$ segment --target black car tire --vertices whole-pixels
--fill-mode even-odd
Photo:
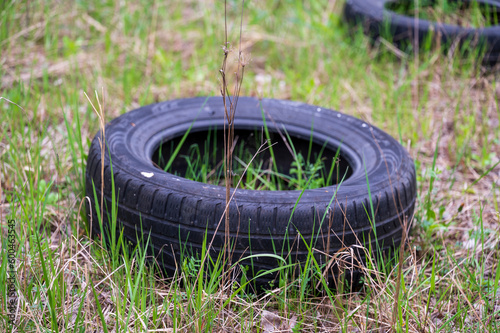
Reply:
[[[344,19],[351,24],[362,24],[365,34],[376,40],[380,36],[390,35],[393,43],[399,46],[409,45],[413,44],[417,41],[421,45],[428,36],[440,36],[442,46],[450,46],[457,41],[461,43],[467,41],[471,43],[470,46],[481,47],[485,47],[483,62],[491,65],[499,61],[500,55],[500,25],[482,28],[470,28],[447,24],[443,24],[398,14],[386,8],[387,4],[395,2],[394,0],[347,0],[344,9]],[[497,12],[500,20],[500,2],[493,0],[476,0],[481,5],[488,6]],[[471,2],[470,0],[466,0],[463,2]]]
[[[304,241],[319,251],[315,252],[318,262],[325,263],[325,256],[319,253],[327,250],[331,254],[359,243],[373,250],[389,251],[400,243],[405,223],[412,220],[416,197],[416,180],[414,163],[405,149],[388,134],[358,119],[332,110],[290,101],[240,97],[235,120],[235,129],[261,129],[263,125],[262,112],[266,113],[267,125],[271,131],[284,128],[293,137],[309,140],[313,126],[312,140],[320,145],[326,143],[334,152],[340,145],[340,157],[349,163],[352,174],[339,185],[306,190],[268,191],[237,189],[229,208],[231,240],[235,243],[233,259],[255,254],[250,274],[272,269],[279,264],[275,258],[257,255],[275,253],[295,262],[303,262],[309,254]],[[94,137],[88,156],[86,175],[86,191],[91,203],[88,211],[93,233],[100,234],[96,205],[101,195],[101,166],[104,162],[104,229],[111,226],[112,186],[114,182],[117,205],[117,221],[126,238],[136,245],[138,235],[150,236],[150,244],[158,261],[169,274],[174,272],[183,250],[200,255],[205,236],[208,244],[213,238],[211,254],[217,255],[224,245],[224,221],[219,225],[225,206],[225,188],[189,180],[159,169],[152,163],[152,156],[161,143],[181,136],[191,126],[191,133],[207,130],[211,126],[224,126],[223,105],[220,97],[174,100],[142,107],[114,119],[105,128],[106,147],[104,161],[101,160],[101,131]],[[325,211],[327,217],[321,225]]]

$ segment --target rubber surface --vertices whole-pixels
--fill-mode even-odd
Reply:
[[[346,247],[361,243],[374,249],[378,246],[385,251],[399,244],[402,233],[402,221],[412,219],[416,195],[415,164],[401,145],[386,133],[360,120],[335,111],[296,102],[267,99],[261,101],[252,98],[240,97],[235,122],[236,129],[262,129],[262,111],[266,116],[266,123],[270,130],[286,128],[290,136],[309,140],[314,125],[313,141],[321,145],[325,143],[334,151],[341,146],[340,158],[349,162],[352,175],[340,185],[303,191],[300,199],[301,191],[258,191],[238,189],[230,206],[231,236],[235,246],[234,258],[271,253],[276,253],[295,262],[305,261],[308,252],[303,240],[313,245],[315,249],[333,254]],[[88,156],[86,176],[86,191],[92,206],[90,217],[93,233],[99,234],[93,189],[99,199],[101,194],[101,163],[104,163],[104,196],[106,215],[104,219],[105,228],[109,227],[112,203],[112,177],[114,182],[118,205],[117,219],[126,237],[135,244],[141,229],[145,236],[150,234],[155,256],[169,274],[174,273],[182,248],[191,253],[200,253],[205,235],[208,243],[214,237],[210,253],[216,256],[224,244],[224,220],[215,234],[225,208],[225,188],[192,181],[163,171],[153,165],[152,156],[162,142],[182,136],[193,123],[191,132],[203,131],[214,125],[223,126],[223,110],[221,97],[175,100],[146,106],[122,115],[109,123],[105,131],[107,145],[105,159],[101,161],[100,133],[93,139]],[[252,274],[276,267],[277,260],[267,257],[254,257]],[[315,251],[319,263],[325,263],[325,256]],[[325,212],[327,217],[321,222]]]
[[[470,28],[447,24],[443,24],[439,23],[398,14],[386,8],[386,4],[396,2],[393,0],[347,0],[344,9],[344,19],[351,24],[362,24],[365,33],[374,39],[384,34],[388,34],[392,37],[392,41],[397,45],[411,44],[417,41],[421,44],[430,33],[434,36],[440,36],[441,40],[441,45],[448,46],[457,41],[463,42],[468,41],[477,47],[486,46],[483,62],[487,64],[495,64],[500,58],[500,25],[482,28]],[[496,10],[500,20],[500,1],[494,0],[476,0],[481,5],[486,5]],[[472,2],[466,0],[463,2]]]

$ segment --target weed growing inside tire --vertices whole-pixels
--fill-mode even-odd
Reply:
[[[223,262],[232,262],[232,252],[230,248],[230,217],[227,211],[232,199],[231,194],[231,188],[233,185],[233,160],[232,156],[233,152],[234,134],[234,120],[242,85],[247,62],[243,54],[241,46],[242,35],[244,0],[242,0],[241,7],[239,43],[237,63],[237,67],[234,73],[234,87],[232,96],[229,89],[230,84],[226,75],[227,69],[227,62],[228,56],[231,51],[230,45],[228,41],[227,14],[227,0],[224,4],[224,43],[222,47],[223,53],[223,58],[221,67],[219,71],[221,76],[220,87],[220,91],[224,108],[224,158],[223,162],[224,166],[225,194],[226,206],[224,216],[225,223],[224,227],[225,235],[225,248]]]

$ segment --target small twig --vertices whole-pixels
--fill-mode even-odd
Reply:
[[[397,331],[396,325],[398,318],[399,300],[399,296],[401,287],[401,283],[402,271],[403,261],[404,249],[406,241],[406,232],[407,220],[405,217],[404,220],[402,230],[402,236],[401,243],[399,249],[399,254],[398,271],[397,276],[396,287],[394,295],[394,303],[392,315],[392,322],[391,324],[393,331]]]
[[[105,143],[105,120],[104,111],[99,98],[97,91],[95,93],[99,109],[99,110],[95,107],[88,95],[84,91],[84,94],[91,105],[94,111],[97,115],[99,119],[99,125],[103,134],[99,140],[101,151],[101,189],[100,204],[101,222],[103,221],[104,215],[103,200],[104,202],[104,175]],[[102,87],[102,96],[104,96],[104,91]],[[92,226],[89,227],[92,228]]]
[[[0,100],[4,99],[5,100],[10,103],[15,105],[22,109],[24,112],[24,108],[19,105],[16,103],[4,97],[1,97],[0,95]]]
[[[226,210],[224,211],[225,223],[225,239],[224,262],[231,262],[230,243],[230,221],[229,206],[231,199],[232,174],[233,172],[232,160],[234,141],[234,120],[239,97],[241,92],[241,88],[244,75],[244,70],[246,62],[241,49],[242,41],[242,30],[243,20],[244,0],[242,4],[241,12],[239,44],[237,69],[235,73],[235,80],[232,98],[229,89],[228,79],[226,75],[228,55],[230,51],[228,40],[227,21],[227,0],[224,4],[224,10],[225,30],[224,34],[225,38],[223,48],[223,60],[219,72],[221,76],[221,86],[220,90],[223,101],[224,113],[224,168],[226,195]]]
[[[258,154],[259,154],[269,148],[267,142],[261,145],[253,156],[249,163],[246,166],[238,182],[235,187],[232,195],[230,198],[229,202],[232,200],[236,192],[236,189],[240,186],[241,182],[249,167]],[[212,237],[209,244],[208,244],[206,253],[202,260],[202,263],[206,262],[209,253],[221,224],[223,219],[223,217],[222,216],[216,227]],[[198,271],[197,277],[194,283],[194,285],[196,285],[198,280],[202,274],[201,270],[199,273]],[[229,207],[228,203],[225,208],[225,211],[227,211]]]

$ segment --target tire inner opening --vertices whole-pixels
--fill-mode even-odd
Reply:
[[[235,128],[233,156],[233,186],[241,180],[239,188],[259,190],[298,190],[318,188],[334,185],[350,177],[353,171],[341,148],[325,143],[321,145],[307,138],[287,137],[286,133],[269,132],[269,141],[265,132],[260,128],[253,130]],[[155,166],[167,172],[192,180],[215,185],[224,185],[224,167],[223,163],[224,141],[224,134],[222,129],[211,128],[207,130],[191,132],[183,140],[182,136],[161,143],[152,156],[152,161]]]
[[[399,0],[386,3],[385,8],[399,14],[412,17],[418,16],[419,19],[471,28],[480,28],[498,25],[500,18],[500,8],[493,5],[489,5],[473,0],[451,1],[453,0],[420,0],[417,7],[414,0]]]

